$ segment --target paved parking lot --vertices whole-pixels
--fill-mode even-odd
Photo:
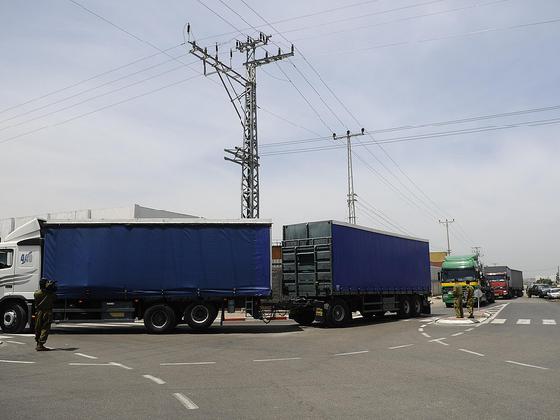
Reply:
[[[301,327],[290,321],[276,321],[268,325],[249,321],[216,326],[204,333],[194,333],[185,326],[168,335],[147,335],[141,324],[99,326],[94,324],[55,327],[48,344],[55,351],[36,353],[31,335],[1,335],[0,356],[0,414],[21,418],[184,418],[276,418],[281,417],[314,418],[447,418],[473,416],[488,418],[558,418],[557,404],[547,391],[560,387],[560,371],[556,356],[560,350],[560,305],[539,299],[520,298],[510,301],[500,301],[489,307],[491,318],[474,326],[442,326],[434,323],[435,318],[449,315],[450,311],[435,300],[433,316],[403,320],[392,317],[370,322],[357,318],[348,328]]]

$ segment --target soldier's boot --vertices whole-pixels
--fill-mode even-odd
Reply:
[[[36,351],[49,351],[52,349],[45,347],[42,343],[38,343],[36,349]]]

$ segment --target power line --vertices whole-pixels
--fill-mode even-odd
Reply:
[[[427,13],[390,20],[388,21],[352,27],[352,28],[335,31],[330,31],[327,33],[319,36],[331,36],[349,32],[354,32],[358,30],[383,26],[396,23],[418,19],[426,17],[430,17],[455,12],[481,7],[494,5],[511,0],[497,0],[486,3],[474,3],[467,6],[449,9],[441,11]],[[319,35],[311,35],[311,36],[294,39],[294,42],[316,38]],[[304,30],[309,28],[305,27],[298,30]]]
[[[476,127],[467,129],[447,131],[389,138],[372,141],[362,142],[356,145],[357,147],[374,144],[386,144],[434,139],[451,136],[472,134],[525,127],[535,127],[547,125],[551,125],[560,123],[560,118],[528,121],[518,123],[495,126]],[[261,156],[274,156],[321,151],[333,150],[343,148],[340,144],[314,147],[282,150],[262,153]]]
[[[46,129],[63,125],[73,121],[118,105],[155,93],[168,88],[176,86],[201,76],[198,74],[169,84],[168,84],[132,97],[104,106],[59,122],[58,123],[46,125],[27,132],[10,137],[0,141],[0,145],[29,135]]]
[[[170,59],[165,61],[136,71],[122,76],[117,78],[86,89],[66,97],[57,100],[41,106],[28,110],[19,114],[14,115],[6,119],[0,121],[0,124],[7,122],[32,113],[52,106],[66,101],[73,98],[80,96],[84,94],[98,89],[115,83],[119,81],[124,80],[131,77],[164,65],[174,60],[175,59]]]
[[[0,110],[0,114],[4,113],[9,111],[40,100],[45,98],[81,85],[106,75],[141,62],[163,54],[163,52],[158,52],[134,60],[125,64],[113,68],[103,72],[99,73],[77,82],[41,95],[29,99],[21,103]],[[182,43],[163,50],[167,52],[171,51],[185,44]]]
[[[548,24],[559,23],[560,21],[560,17],[552,19],[532,22],[521,24],[502,27],[493,27],[484,29],[453,34],[446,34],[435,37],[425,38],[416,40],[400,41],[390,43],[374,45],[374,46],[352,49],[348,49],[337,51],[320,52],[313,55],[337,55],[363,52],[378,49],[400,46],[425,43],[469,36],[489,33],[510,30],[518,29]]]
[[[156,74],[109,91],[98,95],[93,96],[78,102],[40,115],[11,125],[0,128],[0,132],[8,129],[13,128],[50,116],[58,113],[64,111],[74,108],[78,106],[96,99],[110,95],[116,92],[121,91],[130,87],[141,84],[154,79],[178,70],[183,68],[185,66],[183,64],[164,71]]]
[[[539,107],[513,111],[475,116],[449,120],[432,122],[412,125],[407,125],[380,129],[368,130],[367,132],[371,134],[378,134],[390,132],[401,131],[423,128],[442,126],[452,125],[470,122],[474,122],[484,120],[502,118],[542,112],[547,112],[556,110],[560,110],[560,105],[551,105],[553,106]],[[292,144],[314,142],[321,140],[329,140],[331,136],[319,136],[319,137],[297,140],[292,140],[284,142],[275,142],[262,144],[262,147],[280,146],[284,144]]]

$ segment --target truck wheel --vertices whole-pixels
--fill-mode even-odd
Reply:
[[[25,309],[18,303],[12,302],[13,303],[8,303],[2,307],[1,314],[0,325],[3,332],[10,333],[22,333],[24,330],[27,322]]]
[[[328,322],[331,326],[336,327],[341,327],[348,323],[352,316],[348,306],[344,300],[340,299],[336,299],[333,303],[329,311]]]
[[[174,328],[177,324],[176,316],[172,308],[166,305],[160,304],[149,307],[144,314],[144,324],[149,333],[164,333]]]
[[[213,323],[217,316],[218,311],[215,305],[210,303],[204,302],[197,302],[189,305],[185,311],[185,319],[191,328],[197,330],[204,330],[208,328]]]
[[[311,326],[313,323],[315,319],[315,313],[313,309],[311,310],[306,310],[298,311],[294,314],[292,319],[300,325],[305,326]]]
[[[411,300],[412,304],[412,312],[411,316],[416,317],[420,315],[422,311],[422,303],[419,297],[417,296],[413,296]]]
[[[412,315],[413,308],[412,307],[411,301],[409,297],[405,297],[401,299],[400,303],[400,307],[398,313],[399,317],[404,318],[410,318]]]

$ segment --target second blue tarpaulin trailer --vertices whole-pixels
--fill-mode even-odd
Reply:
[[[360,311],[364,317],[381,316],[388,311],[397,311],[403,316],[413,316],[429,312],[428,299],[431,289],[428,241],[381,231],[337,221],[320,221],[283,226],[283,273],[282,286],[284,295],[301,306],[293,312],[293,317],[302,324],[307,323],[317,315],[327,322],[335,325],[348,323],[352,311]]]

